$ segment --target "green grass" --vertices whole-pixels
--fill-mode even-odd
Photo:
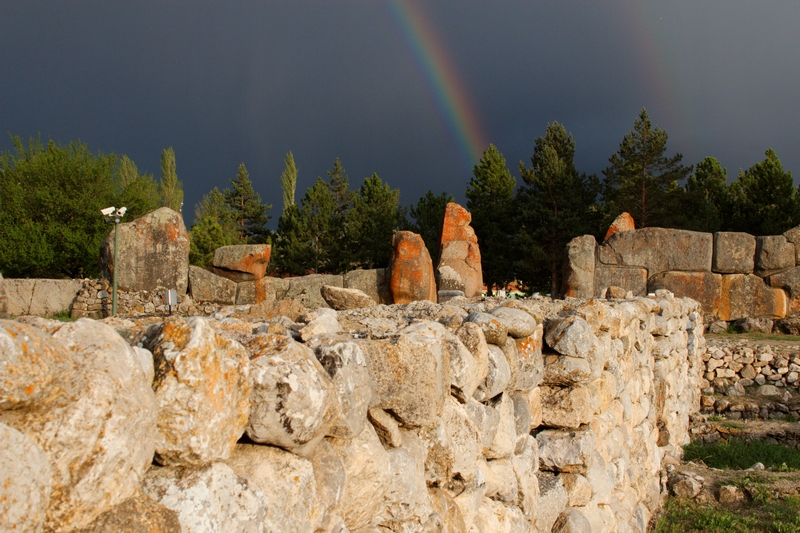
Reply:
[[[796,342],[800,342],[800,336],[780,334],[768,334],[755,332],[741,333],[734,331],[731,325],[726,331],[714,334],[706,333],[706,337],[711,338],[718,338],[734,340],[738,340],[745,339],[757,341],[762,340],[793,341]]]
[[[744,503],[741,508],[729,509],[716,504],[702,505],[690,500],[669,499],[666,503],[662,514],[656,524],[655,533],[675,533],[696,532],[719,533],[796,533],[800,532],[800,497],[793,496],[782,498],[773,496],[765,491],[764,496],[754,498]]]
[[[47,318],[63,322],[72,322],[78,319],[70,316],[70,310],[64,310],[52,316],[44,317]]]
[[[757,462],[761,462],[767,467],[785,468],[790,471],[795,470],[800,470],[800,451],[776,444],[759,441],[749,442],[737,439],[731,439],[730,441],[707,444],[694,442],[684,447],[684,461],[701,460],[710,467],[724,469],[747,469]]]

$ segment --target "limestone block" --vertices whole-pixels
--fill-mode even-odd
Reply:
[[[269,446],[259,446],[247,444],[237,444],[231,456],[224,461],[233,471],[239,477],[247,480],[248,486],[262,491],[266,502],[264,525],[264,531],[314,531],[320,521],[322,508],[317,495],[317,483],[313,469],[312,462],[280,449]]]
[[[774,288],[780,288],[787,292],[789,299],[789,314],[794,315],[800,314],[800,267],[793,267],[778,273],[770,275],[768,279],[769,285]]]
[[[568,386],[588,383],[597,377],[593,371],[592,366],[589,361],[585,359],[566,356],[550,355],[544,356],[544,370],[542,384],[550,386]]]
[[[564,297],[571,297],[583,299],[590,299],[594,294],[595,266],[596,262],[595,257],[597,244],[593,235],[584,235],[572,239],[567,245],[563,271],[563,280],[561,290]]]
[[[467,298],[472,298],[480,295],[483,287],[481,256],[476,235],[470,224],[471,220],[471,215],[464,207],[452,202],[447,204],[445,211],[441,236],[439,260],[436,271],[437,287],[441,290],[462,290]]]
[[[186,294],[188,279],[189,235],[184,224],[181,214],[166,207],[162,207],[131,222],[119,224],[117,230],[118,250],[117,254],[119,265],[114,265],[114,229],[112,228],[101,247],[100,263],[102,276],[106,279],[112,279],[112,274],[116,267],[119,290],[126,291],[152,291],[159,287],[177,290],[179,294]]]
[[[404,334],[385,339],[357,341],[366,355],[368,369],[374,385],[376,406],[390,411],[401,420],[403,424],[411,426],[424,426],[433,423],[440,413],[445,400],[450,394],[450,367],[449,354],[442,339],[414,334]]]
[[[452,393],[454,394],[463,402],[472,397],[479,385],[485,377],[481,375],[483,369],[479,368],[478,362],[474,355],[467,348],[456,335],[447,331],[444,337],[446,348],[449,354]]]
[[[770,287],[765,284],[763,279],[755,275],[731,274],[722,276],[721,298],[718,319],[729,321],[749,317],[759,317],[782,318],[788,314],[788,299],[786,293],[780,288]]]
[[[516,384],[520,369],[521,364],[517,350],[515,339],[507,335],[505,344],[500,346],[501,350],[506,358],[510,371],[510,378],[507,387],[510,390],[516,390]]]
[[[541,324],[539,324],[535,333],[531,336],[520,338],[514,340],[519,361],[519,369],[517,377],[514,384],[516,390],[520,390],[525,391],[533,389],[541,383],[544,373],[544,361],[542,353],[542,345],[543,329]]]
[[[607,264],[645,268],[650,276],[667,271],[710,271],[712,266],[713,246],[713,234],[675,229],[651,227],[616,233],[610,236],[601,247],[601,261]],[[610,283],[609,285],[626,286],[616,283]]]
[[[233,305],[236,301],[237,284],[229,279],[215,274],[203,268],[192,265],[188,266],[188,275],[189,291],[194,302],[204,302],[217,303],[225,305]]]
[[[326,285],[334,287],[343,287],[343,276],[339,275],[314,274],[316,275],[311,275],[284,279],[285,291],[278,286],[274,289],[276,300],[293,299],[298,301],[306,307],[312,309],[323,307],[329,307],[327,303],[321,296],[321,288]],[[272,284],[276,284],[273,278]]]
[[[647,270],[639,267],[607,266],[598,264],[595,270],[594,287],[594,292],[593,296],[597,298],[602,297],[607,288],[612,286],[621,288],[626,291],[630,291],[635,296],[645,296],[647,288]]]
[[[565,428],[577,428],[590,421],[594,412],[594,404],[589,387],[575,386],[569,388],[541,386],[542,420],[544,425]]]
[[[260,334],[247,345],[251,355],[251,373],[253,384],[250,413],[246,426],[246,431],[249,438],[258,443],[276,445],[301,455],[308,455],[337,422],[340,408],[333,383],[325,370],[308,347],[285,336],[266,334]]]
[[[16,409],[31,406],[43,400],[49,393],[54,381],[69,374],[70,368],[68,355],[62,346],[40,330],[29,325],[13,321],[0,319],[0,410]]]
[[[570,473],[563,473],[560,475],[568,494],[568,505],[571,507],[585,506],[591,500],[593,493],[592,487],[586,477],[580,474]]]
[[[786,231],[783,235],[790,243],[794,244],[795,248],[795,264],[800,266],[800,226],[798,226]]]
[[[460,508],[453,497],[446,491],[432,486],[429,490],[430,502],[433,510],[442,520],[444,526],[443,530],[449,532],[468,531],[465,520]]]
[[[333,287],[324,284],[321,288],[321,295],[328,305],[332,308],[338,310],[346,310],[374,306],[376,302],[361,290],[357,289]]]
[[[511,307],[498,307],[491,314],[506,326],[508,335],[515,339],[527,337],[533,335],[537,328],[537,323],[534,317],[522,310]]]
[[[100,514],[130,497],[153,459],[156,422],[156,408],[153,392],[130,346],[111,327],[99,322],[83,319],[63,326],[53,335],[53,343],[62,345],[74,368],[54,380],[46,398],[28,407],[0,412],[0,420],[29,436],[47,455],[51,468],[52,492],[45,522],[45,530],[64,531],[85,526]]]
[[[298,330],[302,340],[307,343],[313,338],[324,335],[333,335],[342,331],[341,326],[338,321],[336,312],[329,309],[319,309],[319,312],[315,313],[316,316],[310,320],[307,324]]]
[[[386,269],[381,268],[379,269],[363,270],[359,269],[348,272],[343,276],[343,288],[357,289],[368,295],[375,303],[382,304],[389,304],[393,303],[390,289],[386,273]]]
[[[488,459],[499,459],[511,456],[515,450],[517,437],[516,426],[516,421],[514,415],[514,405],[513,401],[508,394],[502,394],[499,398],[491,403],[494,405],[487,405],[487,410],[491,408],[495,410],[499,416],[499,422],[497,429],[489,446],[483,450],[483,455]]]
[[[434,274],[432,260],[421,236],[409,231],[400,231],[395,233],[392,240],[393,250],[388,270],[389,283],[394,304],[403,304],[421,300],[437,301],[436,279]]]
[[[332,436],[343,438],[352,438],[361,432],[366,422],[367,411],[373,398],[372,386],[366,362],[366,357],[358,344],[347,338],[333,337],[326,340],[314,350],[317,359],[333,382],[334,389],[340,405],[340,416],[328,433]]]
[[[537,512],[534,523],[537,532],[551,532],[554,524],[566,507],[568,500],[568,494],[560,477],[547,473],[542,472],[538,476],[540,495]]]
[[[714,255],[712,268],[713,272],[724,274],[752,274],[755,266],[756,237],[747,233],[739,232],[716,232],[714,236]]]
[[[218,275],[229,279],[235,282],[250,281],[258,280],[264,277],[270,260],[271,244],[249,244],[247,245],[233,245],[220,247],[215,250],[212,264],[214,273]]]
[[[100,515],[89,525],[76,531],[76,533],[106,533],[112,531],[116,533],[138,533],[147,532],[170,533],[181,533],[182,530],[178,515],[175,511],[162,506],[138,491],[134,496]]]
[[[385,496],[391,485],[393,477],[393,470],[389,455],[384,449],[371,425],[366,425],[364,431],[352,439],[331,439],[330,444],[343,463],[345,475],[345,482],[342,492],[340,508],[341,515],[350,531],[369,524],[371,519],[383,512],[385,504]]]
[[[289,280],[266,276],[258,280],[242,282],[236,284],[236,288],[235,305],[249,305],[269,303],[284,299],[289,289]]]
[[[592,525],[584,514],[579,509],[569,508],[563,511],[558,517],[552,527],[552,533],[588,533],[593,532]]]
[[[538,427],[542,424],[542,415],[541,392],[540,387],[537,387],[529,391],[523,392],[528,402],[531,415],[531,428],[534,429]]]
[[[435,424],[419,429],[417,433],[407,430],[400,430],[403,436],[404,446],[409,445],[404,441],[408,440],[413,443],[421,442],[427,451],[425,462],[425,473],[428,486],[437,486],[448,487],[453,477],[452,469],[455,460],[453,444],[442,420],[438,419]]]
[[[509,396],[513,404],[515,423],[515,429],[517,437],[517,440],[529,434],[532,426],[531,424],[532,420],[530,406],[526,395],[518,392],[510,392]]]
[[[481,502],[475,520],[475,525],[478,531],[488,531],[500,533],[526,533],[530,531],[530,526],[528,521],[520,509],[515,505],[506,504],[484,497]]]
[[[631,231],[635,229],[635,224],[632,216],[628,212],[624,212],[617,216],[610,226],[604,238],[604,242],[613,234],[625,231]]]
[[[52,484],[48,458],[44,451],[28,436],[0,422],[0,461],[0,530],[5,531],[35,532],[41,531],[50,499]]]
[[[496,500],[515,504],[519,496],[517,482],[512,463],[510,459],[496,459],[498,460],[484,461],[480,462],[481,471],[486,483],[486,497]]]
[[[557,318],[547,323],[544,334],[544,339],[548,346],[563,355],[591,361],[601,356],[602,347],[592,328],[584,318],[575,315],[564,318]]]
[[[250,397],[252,389],[249,359],[243,345],[220,336],[205,318],[196,317],[186,320],[176,317],[150,327],[145,333],[144,346],[153,353],[155,365],[155,380],[153,384],[158,407],[158,429],[156,439],[157,460],[164,465],[200,465],[228,457],[237,441],[244,432],[250,412]]]
[[[496,396],[506,389],[511,379],[511,369],[508,363],[508,360],[503,352],[498,346],[492,344],[488,346],[488,371],[485,379],[479,386],[474,394],[474,398],[479,401],[486,401]]]
[[[331,439],[325,439],[314,449],[309,458],[313,467],[313,474],[315,479],[317,500],[320,506],[320,522],[317,528],[326,531],[337,531],[332,527],[338,522],[342,522],[338,514],[346,479],[346,474],[341,458],[331,444]]]
[[[594,432],[588,427],[573,431],[558,429],[551,429],[539,431],[535,437],[538,444],[540,466],[541,470],[576,473],[584,473],[594,450],[596,438]]]
[[[451,396],[446,402],[442,414],[442,421],[452,447],[453,460],[452,471],[454,475],[460,475],[463,480],[471,480],[476,472],[476,462],[482,451],[482,438],[481,429],[475,424],[465,408]]]
[[[215,462],[200,468],[153,467],[149,470],[143,482],[142,489],[153,500],[177,513],[183,530],[189,533],[225,532],[238,533],[247,533],[263,531],[263,524],[267,514],[267,500],[263,491],[247,480],[236,475],[231,467],[221,462]]]
[[[469,399],[464,406],[471,420],[479,430],[480,442],[482,447],[480,453],[485,453],[490,446],[494,439],[500,424],[500,415],[498,411],[491,406],[483,404],[473,399]]]
[[[519,494],[517,502],[519,506],[529,521],[534,520],[537,513],[539,497],[539,488],[537,476],[538,466],[538,448],[535,439],[529,435],[525,435],[523,445],[518,447],[514,455],[510,458],[516,479]]]
[[[468,315],[464,321],[476,324],[483,330],[484,336],[487,343],[499,346],[505,345],[508,334],[508,328],[503,322],[496,317],[490,314],[481,312],[473,312]]]
[[[426,485],[424,464],[425,460],[424,447],[420,447],[420,453],[413,453],[407,449],[401,448],[394,448],[387,452],[391,474],[390,480],[384,497],[383,510],[378,520],[383,527],[388,527],[393,530],[411,530],[421,528],[428,518],[432,511]]]
[[[51,316],[71,309],[71,306],[82,286],[81,280],[37,279],[5,279],[2,283],[5,290],[7,315],[12,316],[32,315],[37,316]],[[0,300],[4,291],[0,288]]]
[[[760,275],[765,276],[777,271],[795,266],[795,245],[787,240],[782,234],[777,236],[760,236],[756,237],[755,269]]]
[[[610,503],[615,484],[615,471],[613,465],[609,465],[598,452],[594,452],[590,461],[589,467],[586,469],[585,476],[591,487],[594,495],[593,502],[606,504]]]
[[[488,345],[485,339],[485,335],[479,325],[469,322],[465,322],[457,329],[456,334],[464,346],[468,349],[475,359],[477,378],[479,383],[485,379],[488,373],[489,358],[488,351]]]
[[[677,298],[686,297],[694,299],[701,304],[704,314],[716,316],[719,311],[721,296],[722,276],[711,272],[662,272],[650,278],[648,285],[648,291],[653,293],[657,290],[665,289],[671,291]]]

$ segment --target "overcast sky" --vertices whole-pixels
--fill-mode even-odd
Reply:
[[[0,1],[0,124],[4,133],[87,143],[91,150],[127,154],[141,169],[160,177],[160,150],[172,145],[186,196],[184,214],[191,223],[195,204],[214,186],[226,188],[243,161],[263,201],[273,204],[273,228],[281,211],[280,175],[285,154],[292,150],[299,170],[297,198],[340,157],[354,189],[373,172],[401,192],[401,203],[414,203],[427,191],[448,191],[462,202],[472,167],[488,143],[496,145],[517,177],[520,159],[528,163],[535,140],[552,120],[564,124],[576,139],[578,169],[600,173],[644,106],[655,124],[669,132],[668,153],[682,152],[686,165],[716,156],[734,180],[738,171],[763,159],[766,148],[774,148],[786,168],[800,177],[800,1],[770,1],[497,1],[403,2],[398,1],[258,2],[35,2]],[[0,147],[11,147],[6,135]]]

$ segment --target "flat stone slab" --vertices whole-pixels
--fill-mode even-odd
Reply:
[[[214,273],[237,282],[258,280],[264,277],[271,257],[271,244],[257,244],[255,245],[237,245],[225,246],[215,249],[213,264]]]
[[[666,228],[643,228],[637,230],[615,233],[600,247],[598,253],[600,262],[606,265],[637,267],[646,269],[650,277],[661,272],[674,271],[711,271],[713,251],[713,234]]]

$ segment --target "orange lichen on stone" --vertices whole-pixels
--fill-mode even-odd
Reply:
[[[613,234],[626,231],[636,230],[634,221],[631,215],[627,212],[623,212],[611,224],[604,238],[604,242]]]
[[[389,267],[389,280],[394,303],[401,304],[419,300],[425,300],[436,301],[436,286],[432,262],[430,255],[420,235],[407,231],[400,231],[393,236],[393,252]]]
[[[480,295],[483,285],[481,261],[481,256],[477,237],[471,225],[471,213],[458,204],[452,202],[447,204],[443,221],[442,234],[440,244],[440,259],[437,268],[437,283],[440,290],[462,290],[468,298]]]

